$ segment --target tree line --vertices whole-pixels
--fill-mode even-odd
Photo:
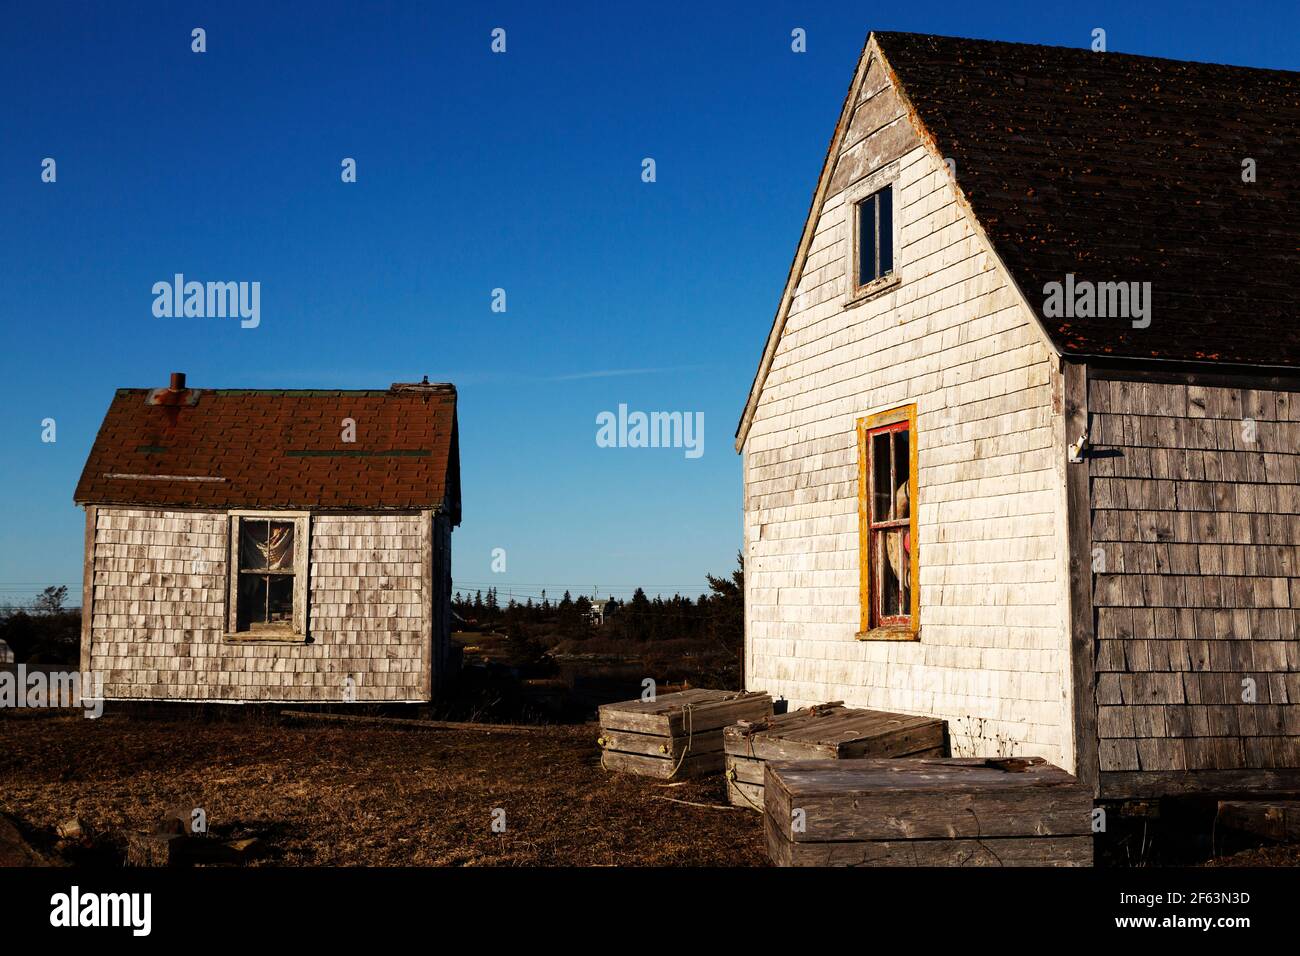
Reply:
[[[738,568],[727,576],[706,575],[709,590],[695,598],[681,595],[649,597],[643,588],[637,588],[629,600],[608,599],[602,625],[592,619],[592,599],[566,591],[555,601],[544,590],[538,600],[506,598],[504,605],[498,588],[454,593],[453,608],[465,627],[504,631],[515,637],[553,644],[562,641],[579,641],[598,636],[605,640],[640,644],[670,640],[702,641],[731,648],[743,646],[743,612],[744,570],[738,554]]]

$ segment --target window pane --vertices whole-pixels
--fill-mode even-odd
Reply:
[[[239,574],[237,610],[237,630],[247,630],[254,625],[264,623],[266,618],[267,590],[267,576],[258,574]]]
[[[879,214],[878,241],[879,255],[879,268],[876,276],[882,276],[892,271],[892,242],[893,238],[892,221],[892,189],[887,187],[877,194]]]
[[[241,519],[240,568],[244,570],[292,570],[294,565],[294,526],[293,522],[270,521],[258,519]]]
[[[269,522],[269,532],[267,546],[267,567],[272,570],[292,570],[294,565],[294,526],[292,522],[273,522]]]
[[[246,518],[239,521],[240,531],[240,568],[250,570],[264,570],[267,566],[266,561],[268,529],[269,525],[266,521]]]
[[[895,459],[894,470],[894,498],[895,506],[894,517],[899,518],[908,517],[910,513],[908,509],[908,480],[910,476],[910,455],[909,434],[907,430],[892,432]]]
[[[896,616],[902,613],[899,609],[899,549],[900,531],[877,533],[883,541],[884,559],[881,563],[881,601],[879,606],[882,617]]]
[[[910,500],[910,431],[903,430],[893,433],[895,460],[894,516],[899,519],[910,517],[912,504]],[[910,529],[902,529],[893,533],[891,562],[901,588],[899,615],[910,614],[910,591],[913,550]]]
[[[877,274],[875,270],[876,250],[875,198],[874,196],[858,204],[859,247],[858,284],[864,284],[875,278]]]
[[[873,520],[877,521],[886,520],[892,517],[891,506],[890,454],[890,436],[886,433],[877,433],[871,437],[870,449],[873,479],[872,483],[873,497]]]
[[[266,614],[266,623],[291,624],[293,613],[293,577],[288,575],[276,575],[267,577],[268,585],[268,596]]]

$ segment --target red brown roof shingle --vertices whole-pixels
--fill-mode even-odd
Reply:
[[[387,390],[355,391],[287,390],[189,390],[177,404],[156,403],[152,389],[118,389],[95,441],[73,497],[78,504],[327,510],[446,509],[455,524],[461,519],[455,388],[450,385],[397,385]],[[344,418],[355,420],[355,443],[343,442]]]

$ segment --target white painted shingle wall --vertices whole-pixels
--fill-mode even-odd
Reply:
[[[900,217],[899,287],[847,310],[850,188],[827,198],[744,448],[747,636],[747,686],[787,697],[795,707],[828,700],[948,719],[954,755],[1037,754],[1069,767],[1074,763],[1069,721],[1063,467],[1054,448],[1054,389],[1060,391],[1053,358],[1014,289],[972,225],[943,164],[917,141],[899,160],[895,215]],[[919,480],[920,642],[870,642],[855,640],[859,619],[856,419],[911,402],[918,403]]]

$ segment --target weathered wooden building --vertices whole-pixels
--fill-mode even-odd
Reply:
[[[1300,74],[1006,43],[884,33],[868,37],[842,109],[736,438],[743,455],[747,684],[803,705],[826,701],[948,719],[954,756],[1038,755],[1072,770],[1104,796],[1300,785],[1300,294],[1300,161],[1291,143],[1300,124]]]
[[[350,391],[193,389],[178,372],[166,389],[118,389],[95,441],[74,496],[87,512],[81,668],[102,674],[106,699],[216,701],[412,702],[431,700],[443,677],[450,633],[451,535],[461,511],[455,388],[445,384],[395,384],[387,390]]]

